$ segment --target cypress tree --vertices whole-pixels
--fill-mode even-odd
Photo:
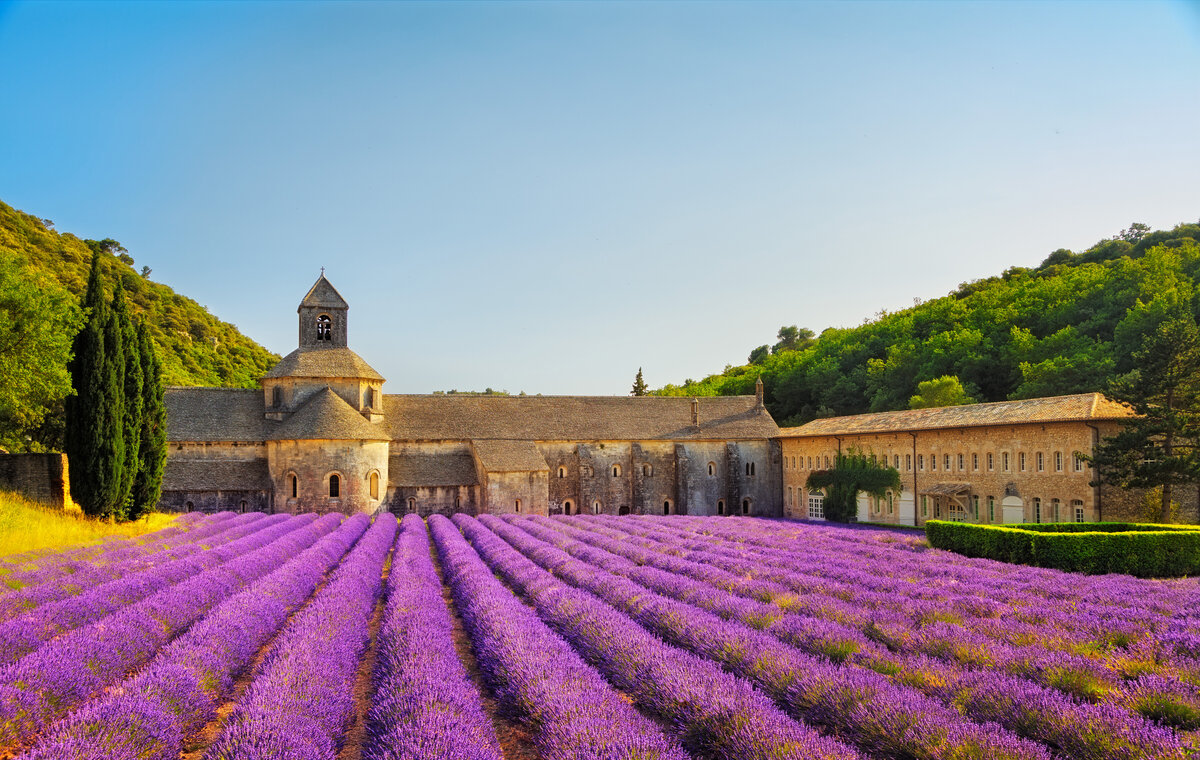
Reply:
[[[100,427],[105,433],[99,442],[99,454],[101,471],[97,476],[104,478],[103,488],[98,495],[100,514],[105,517],[119,516],[128,492],[124,474],[126,459],[125,434],[125,358],[119,318],[110,307],[106,312],[102,330],[104,350],[104,361],[101,371],[101,388],[103,399],[99,409],[101,414]]]
[[[134,484],[139,464],[139,442],[142,426],[143,394],[143,378],[137,332],[130,314],[122,278],[118,276],[113,291],[112,313],[122,358],[122,396],[123,412],[122,416],[123,446],[122,470],[119,486],[118,499],[114,507],[114,514],[121,519],[127,519]]]
[[[110,472],[102,460],[101,443],[107,437],[104,380],[105,357],[103,328],[107,320],[107,306],[101,281],[98,252],[94,252],[83,304],[87,314],[87,321],[74,339],[69,367],[74,394],[66,399],[65,449],[68,455],[70,484],[73,497],[88,516],[104,515]]]
[[[135,519],[152,510],[159,500],[166,458],[166,414],[161,370],[161,366],[145,324],[140,323],[137,332],[141,368],[143,373],[142,396],[142,425],[139,438],[139,463],[130,504],[129,519]]]

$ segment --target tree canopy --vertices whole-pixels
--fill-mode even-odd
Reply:
[[[970,404],[976,401],[964,388],[961,382],[956,376],[947,375],[935,379],[920,382],[917,387],[917,393],[909,399],[909,408],[913,409],[943,407]]]
[[[921,383],[952,375],[978,401],[996,401],[1104,390],[1111,379],[1132,369],[1131,354],[1161,321],[1161,314],[1173,303],[1200,314],[1200,224],[1182,224],[1171,230],[1146,231],[1136,224],[1080,253],[1059,249],[1037,268],[1014,267],[997,276],[963,284],[950,294],[895,312],[886,312],[858,327],[826,329],[809,345],[795,350],[756,348],[751,365],[730,368],[701,380],[666,386],[654,392],[662,396],[753,395],[755,378],[762,373],[768,410],[783,425],[795,425],[820,417],[906,409]]]

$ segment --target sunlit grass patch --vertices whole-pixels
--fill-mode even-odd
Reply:
[[[176,519],[174,515],[150,513],[147,518],[125,523],[116,523],[88,518],[76,508],[59,509],[29,500],[10,492],[0,491],[0,557],[17,553],[87,544],[113,538],[132,538],[165,528]]]

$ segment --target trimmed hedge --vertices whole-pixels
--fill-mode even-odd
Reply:
[[[969,556],[1090,574],[1120,573],[1143,577],[1170,577],[1200,575],[1200,527],[1146,525],[1129,523],[1085,523],[1025,525],[988,525],[932,520],[925,523],[927,538],[932,546]]]

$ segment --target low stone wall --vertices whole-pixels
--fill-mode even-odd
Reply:
[[[5,454],[0,454],[0,489],[14,491],[29,499],[62,508],[70,501],[69,492],[68,462],[66,455],[61,453],[39,454]]]

